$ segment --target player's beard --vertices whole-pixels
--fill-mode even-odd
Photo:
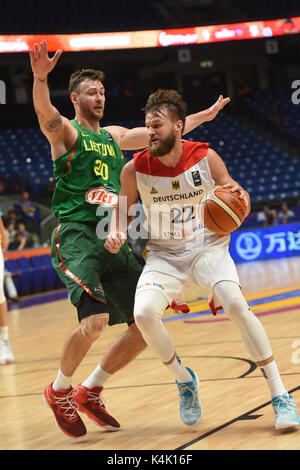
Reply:
[[[80,105],[81,110],[88,119],[101,121],[102,117],[103,119],[104,111],[104,107],[102,107],[102,109],[97,112],[91,107],[81,103],[81,107]]]
[[[172,130],[168,136],[164,139],[161,139],[158,144],[154,144],[153,146],[151,142],[150,142],[148,150],[149,154],[154,157],[162,157],[167,154],[174,148],[176,140],[176,135],[174,130]]]
[[[103,117],[104,113],[104,109],[103,108],[97,112],[94,110],[93,109],[89,110],[89,115],[90,113],[91,118],[101,121],[101,120]]]

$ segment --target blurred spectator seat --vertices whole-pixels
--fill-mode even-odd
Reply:
[[[64,287],[60,279],[52,265],[50,253],[50,248],[42,248],[40,249],[24,250],[20,252],[10,252],[5,254],[5,267],[13,274],[18,273],[14,280],[19,296],[24,296],[52,290]]]

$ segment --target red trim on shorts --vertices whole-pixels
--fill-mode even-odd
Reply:
[[[56,249],[58,256],[61,261],[63,261],[63,259],[61,255],[60,256],[59,248],[58,233],[61,226],[61,223],[57,228],[55,237],[56,245]]]
[[[184,304],[175,304],[177,303],[173,300],[170,306],[171,309],[176,311],[176,310],[180,311],[185,314],[189,313],[190,311],[188,305]]]
[[[181,157],[175,168],[170,168],[163,165],[157,157],[151,157],[147,149],[134,154],[134,162],[136,171],[147,175],[156,176],[175,177],[187,170],[207,156],[207,152],[209,147],[209,143],[187,141],[183,141],[183,149]]]
[[[61,223],[57,228],[55,237],[56,243],[56,248],[57,254],[59,258],[62,262],[58,265],[67,275],[81,286],[87,293],[89,295],[96,300],[106,304],[107,302],[94,296],[89,288],[73,273],[63,264],[63,259],[61,255],[59,250],[60,244],[58,238],[58,233],[61,226]]]
[[[213,298],[209,303],[209,306],[211,310],[213,315],[217,315],[217,311],[220,310],[224,309],[223,308],[222,306],[216,307],[215,307]]]

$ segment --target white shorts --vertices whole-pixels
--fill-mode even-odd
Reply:
[[[142,273],[138,282],[136,293],[141,292],[146,289],[156,289],[164,295],[171,306],[173,302],[177,305],[183,305],[186,301],[185,294],[186,290],[192,286],[196,286],[208,288],[209,292],[208,296],[209,302],[213,301],[212,305],[214,309],[221,306],[218,299],[214,298],[213,291],[214,285],[221,281],[231,281],[240,284],[236,267],[228,251],[228,243],[212,247],[206,250],[180,252],[175,254],[159,251],[151,251],[147,253],[146,263]]]

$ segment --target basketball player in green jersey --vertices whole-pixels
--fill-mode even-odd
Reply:
[[[80,437],[86,433],[86,428],[78,413],[83,411],[93,421],[104,428],[113,431],[118,430],[121,425],[107,412],[101,397],[104,382],[114,373],[126,365],[145,349],[146,345],[133,320],[134,295],[141,268],[126,243],[118,255],[113,255],[104,248],[105,236],[97,237],[97,225],[104,217],[104,210],[108,211],[116,205],[120,188],[120,173],[125,163],[120,149],[129,150],[144,148],[148,144],[146,128],[127,129],[119,126],[101,128],[99,124],[103,116],[105,103],[104,76],[102,71],[88,70],[77,71],[71,76],[69,84],[70,97],[75,109],[75,119],[71,121],[62,115],[51,103],[47,79],[48,74],[53,70],[61,54],[59,49],[50,60],[45,40],[30,51],[31,66],[34,75],[33,100],[41,130],[50,142],[56,183],[52,206],[59,223],[52,236],[52,263],[69,291],[70,300],[77,310],[79,324],[71,333],[65,343],[56,380],[44,389],[44,399],[53,411],[58,427],[69,437]],[[129,328],[107,350],[101,362],[86,380],[73,389],[71,384],[73,374],[93,343],[101,334],[107,324],[112,324],[127,323]],[[221,97],[210,109],[187,116],[186,133],[202,123],[213,119],[230,99]]]

